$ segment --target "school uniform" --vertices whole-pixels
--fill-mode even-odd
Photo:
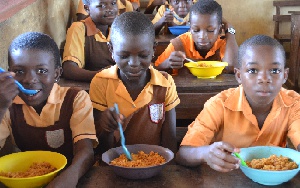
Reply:
[[[227,142],[239,148],[264,145],[286,147],[287,137],[289,137],[294,146],[297,147],[300,143],[300,95],[293,91],[282,88],[273,103],[272,108],[265,121],[261,129],[259,128],[256,117],[252,114],[252,110],[245,96],[242,85],[238,87],[226,90],[218,94],[210,99],[205,103],[204,108],[194,121],[188,126],[188,131],[182,141],[180,146],[201,146],[208,145],[214,142],[221,141]]]
[[[118,67],[115,65],[96,74],[91,83],[90,88],[90,95],[92,102],[94,108],[100,111],[103,111],[117,103],[119,106],[120,113],[126,117],[126,122],[122,125],[126,139],[126,144],[152,144],[161,145],[161,131],[165,116],[165,111],[168,111],[176,107],[180,101],[178,97],[175,84],[173,78],[169,75],[165,77],[162,73],[158,71],[151,66],[149,67],[151,75],[151,78],[139,95],[135,101],[133,101],[125,86],[118,77]],[[119,131],[114,132],[116,146],[119,146]]]
[[[185,52],[187,58],[193,59],[196,60],[221,61],[223,58],[225,54],[226,46],[226,39],[221,39],[220,36],[206,55],[205,57],[202,57],[196,48],[194,42],[192,38],[192,34],[189,32],[187,32],[179,36],[174,39],[172,39],[170,43],[165,50],[157,59],[155,62],[155,66],[157,66],[164,62],[165,60],[169,58],[170,54],[174,51],[181,51]]]
[[[46,103],[42,111],[39,115],[33,107],[29,106],[18,96],[13,100],[13,104],[6,113],[0,125],[0,148],[3,146],[8,136],[12,135],[13,141],[21,151],[38,150],[44,150],[58,152],[64,154],[67,158],[69,164],[72,160],[73,156],[73,144],[82,139],[92,139],[95,147],[98,143],[96,136],[92,110],[92,105],[88,94],[84,91],[72,88],[62,87],[55,83]]]

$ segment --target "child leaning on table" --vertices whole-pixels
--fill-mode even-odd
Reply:
[[[78,22],[73,22],[70,28],[68,29],[66,39],[66,43],[64,47],[63,60],[63,76],[68,79],[83,81],[91,81],[95,74],[104,68],[116,64],[112,58],[108,48],[107,43],[110,39],[110,26],[115,18],[118,14],[118,8],[116,0],[86,0],[85,8],[89,15],[85,20]]]
[[[60,87],[57,83],[62,72],[59,51],[58,47],[52,38],[45,34],[34,32],[29,32],[21,35],[14,39],[9,47],[8,58],[8,62],[9,72],[0,73],[0,146],[1,150],[7,138],[12,134],[13,142],[21,151],[40,150],[54,151],[65,155],[68,160],[68,167],[57,177],[48,186],[67,187],[75,187],[80,177],[93,165],[94,161],[93,145],[96,146],[97,142],[93,116],[92,105],[89,96],[85,91],[66,87]],[[27,95],[19,91],[17,86],[14,83],[14,79],[18,80],[26,89],[38,90],[38,93],[33,95]]]
[[[161,33],[163,33],[164,28],[167,23],[168,26],[185,25],[186,25],[189,20],[189,13],[190,9],[193,4],[193,0],[169,0],[169,5],[161,5],[156,14],[152,22],[153,23],[155,28],[155,32],[157,35]],[[181,19],[180,21],[175,17],[179,17]],[[168,8],[169,10],[166,9]]]
[[[96,75],[93,79],[90,86],[90,95],[93,105],[96,130],[99,141],[100,148],[106,150],[120,145],[120,136],[117,123],[118,121],[122,124],[126,140],[126,144],[145,144],[160,145],[168,148],[175,152],[177,148],[176,139],[176,119],[175,108],[180,102],[177,93],[174,81],[170,75],[158,71],[151,66],[151,60],[154,53],[155,33],[153,25],[149,19],[144,14],[137,12],[126,12],[117,17],[112,25],[110,48],[113,58],[116,62],[116,65],[103,70]],[[114,102],[119,105],[120,114],[123,115],[118,116],[114,107]]]
[[[182,68],[185,58],[196,60],[208,60],[229,62],[228,72],[233,72],[233,67],[235,64],[238,48],[235,38],[235,33],[232,25],[223,19],[223,24],[222,21],[222,7],[216,1],[208,0],[200,0],[191,7],[190,14],[190,32],[187,32],[173,39],[165,50],[158,58],[155,62],[155,67],[160,70],[177,69]],[[222,27],[225,31],[225,39],[221,38]]]
[[[289,69],[285,67],[285,52],[281,44],[273,38],[262,35],[257,35],[245,41],[240,47],[238,54],[238,65],[235,69],[236,80],[241,84],[239,87],[226,90],[213,97],[206,102],[203,109],[193,123],[189,125],[188,131],[184,137],[176,157],[176,161],[182,165],[193,166],[206,162],[213,169],[224,172],[230,171],[239,167],[239,160],[230,154],[233,152],[239,152],[239,148],[245,147],[265,145],[287,147],[287,136],[300,152],[300,95],[294,91],[285,89],[281,86],[287,81]]]

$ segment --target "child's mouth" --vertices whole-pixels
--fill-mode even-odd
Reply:
[[[32,97],[38,94],[41,90],[37,90],[37,93],[33,94],[24,94],[27,96]]]

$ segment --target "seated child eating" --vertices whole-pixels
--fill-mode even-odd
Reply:
[[[118,8],[116,0],[86,0],[85,8],[89,15],[86,19],[80,22],[74,22],[68,30],[67,32],[66,43],[64,48],[63,59],[63,76],[68,79],[83,81],[91,81],[95,74],[104,68],[115,64],[112,58],[108,48],[107,43],[110,39],[110,30],[109,28],[115,18],[118,14]]]
[[[235,64],[238,48],[235,38],[234,31],[231,24],[223,19],[223,29],[225,29],[225,39],[222,39],[220,35],[222,30],[222,7],[216,1],[206,0],[196,2],[191,8],[190,13],[190,32],[185,33],[173,39],[165,50],[158,58],[155,62],[156,68],[160,70],[179,69],[183,67],[183,63],[186,57],[187,58],[198,61],[201,60],[211,60],[229,62],[228,72],[233,72],[233,67]]]
[[[171,0],[169,1],[170,5],[161,5],[152,21],[153,25],[154,23],[155,31],[156,35],[163,33],[164,28],[167,23],[168,26],[185,25],[188,23],[189,19],[189,13],[190,9],[193,4],[193,0]]]
[[[209,99],[205,104],[203,109],[193,123],[189,125],[188,131],[184,137],[176,157],[176,161],[182,165],[191,166],[195,166],[205,162],[212,168],[218,171],[227,172],[239,168],[239,160],[232,155],[232,152],[239,152],[239,148],[265,145],[286,147],[288,137],[296,148],[300,151],[300,95],[294,91],[285,89],[281,86],[287,81],[289,69],[286,68],[285,57],[285,52],[283,46],[276,40],[270,37],[262,35],[256,35],[247,40],[240,46],[238,54],[238,64],[235,73],[237,81],[241,84],[239,87],[226,90]]]
[[[8,58],[8,62],[9,72],[0,73],[0,146],[1,150],[7,138],[11,135],[15,144],[21,151],[40,150],[53,151],[65,155],[68,160],[68,167],[50,183],[51,186],[64,187],[75,187],[80,177],[84,175],[94,163],[93,145],[97,146],[97,141],[92,110],[93,110],[89,95],[84,91],[73,88],[61,87],[57,84],[62,71],[60,59],[59,50],[54,40],[45,34],[34,32],[29,32],[21,35],[14,39],[9,47]],[[37,90],[38,94],[28,95],[20,92],[13,79],[18,80],[26,89]]]
[[[117,17],[112,25],[110,48],[114,60],[116,61],[116,65],[102,71],[97,74],[93,79],[90,86],[90,95],[93,105],[96,130],[99,141],[100,148],[106,150],[120,145],[120,136],[117,121],[122,124],[126,140],[126,144],[146,144],[159,145],[171,149],[174,153],[177,149],[176,136],[176,118],[175,107],[180,103],[177,93],[174,81],[170,75],[158,71],[151,66],[151,60],[154,53],[155,33],[153,25],[149,19],[144,14],[137,12],[126,12]],[[123,115],[118,116],[114,107],[114,103],[118,103],[120,112]]]

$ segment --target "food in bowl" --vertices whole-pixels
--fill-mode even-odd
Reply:
[[[139,152],[140,151],[142,151],[146,153],[150,153],[152,151],[161,155],[165,160],[166,161],[160,164],[144,167],[127,167],[115,165],[112,165],[110,162],[115,159],[119,157],[122,153],[123,155],[123,151],[122,147],[118,147],[109,149],[109,150],[102,154],[102,160],[112,168],[115,174],[124,178],[131,179],[144,179],[152,177],[157,175],[160,173],[167,163],[171,161],[174,157],[174,153],[170,150],[161,146],[155,145],[139,144],[137,144],[133,145],[126,145],[126,146],[130,153],[134,153],[135,154]]]
[[[140,151],[136,154],[132,153],[131,155],[132,159],[131,161],[127,159],[126,155],[125,154],[121,154],[120,157],[116,158],[109,163],[112,165],[114,165],[128,167],[143,167],[159,165],[165,162],[166,161],[164,157],[155,152],[152,151],[148,154],[142,151]]]
[[[47,184],[54,179],[58,172],[62,170],[67,164],[67,160],[65,156],[61,154],[56,152],[46,151],[27,151],[25,152],[21,152],[9,154],[4,156],[0,158],[0,171],[5,172],[15,172],[26,171],[34,163],[40,163],[45,162],[49,163],[56,168],[56,170],[46,174],[42,175],[38,175],[33,177],[17,178],[12,178],[0,176],[0,182],[4,184],[5,186],[13,188],[20,188],[18,187],[27,188],[42,187]]]
[[[281,184],[290,180],[299,172],[300,168],[300,152],[297,151],[293,149],[287,148],[278,147],[270,146],[254,146],[256,147],[241,148],[240,154],[241,158],[245,160],[246,161],[250,161],[254,159],[268,158],[272,155],[276,155],[279,156],[281,155],[287,157],[298,165],[298,168],[290,170],[274,171],[260,169],[256,169],[244,166],[240,166],[241,171],[251,180],[260,184],[267,185],[277,185]]]
[[[33,162],[28,169],[24,171],[8,172],[0,171],[0,176],[2,176],[10,178],[22,178],[38,176],[44,175],[54,171],[58,169],[52,165],[48,162]]]
[[[227,62],[213,61],[199,61],[197,62],[193,62],[185,63],[184,66],[186,66],[192,74],[198,78],[205,79],[216,78],[216,76],[220,75],[225,67],[225,66],[229,66]]]
[[[287,157],[281,156],[283,155],[278,156],[274,155],[269,156],[271,157],[258,159],[253,159],[250,161],[246,161],[247,166],[251,168],[257,169],[268,170],[280,171],[281,170],[290,170],[298,168],[298,165],[293,161],[292,161]]]

